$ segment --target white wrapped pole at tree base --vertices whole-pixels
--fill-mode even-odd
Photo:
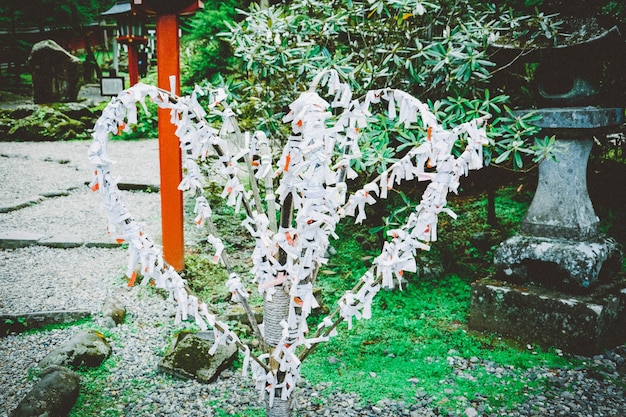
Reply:
[[[345,320],[350,328],[355,319],[371,317],[371,303],[380,287],[394,288],[405,272],[416,271],[415,254],[437,238],[437,222],[440,212],[455,216],[446,206],[448,191],[457,192],[460,177],[482,166],[482,147],[487,141],[483,125],[486,117],[462,124],[451,130],[443,129],[427,106],[402,91],[387,89],[368,92],[363,102],[353,99],[349,86],[341,82],[335,71],[325,71],[315,78],[310,89],[293,102],[284,121],[291,124],[292,133],[274,167],[264,134],[245,135],[250,149],[237,149],[232,154],[226,153],[226,136],[239,133],[233,111],[224,106],[225,95],[222,89],[210,92],[210,111],[222,109],[223,125],[218,131],[203,119],[207,112],[198,105],[197,94],[203,93],[198,87],[190,97],[177,97],[151,86],[138,84],[111,100],[95,126],[89,158],[95,169],[91,187],[102,194],[103,204],[109,215],[109,232],[129,244],[128,276],[132,285],[138,271],[143,277],[142,284],[151,281],[170,292],[177,303],[177,320],[194,319],[200,328],[212,327],[218,344],[235,342],[244,356],[244,373],[251,369],[261,396],[266,398],[273,415],[279,415],[278,403],[288,411],[302,361],[316,345],[334,335],[338,324]],[[148,98],[163,108],[170,109],[183,152],[184,177],[179,187],[196,195],[196,224],[209,224],[209,240],[214,248],[214,260],[229,269],[228,288],[246,310],[266,351],[257,356],[223,323],[210,314],[206,305],[191,294],[179,274],[165,263],[159,247],[146,235],[127,209],[112,174],[107,149],[109,136],[129,128],[127,123],[136,122],[136,103],[141,104],[147,113],[145,102]],[[401,181],[430,181],[420,203],[401,228],[389,232],[390,238],[368,272],[340,299],[338,308],[322,321],[315,333],[309,331],[306,318],[318,304],[312,292],[318,269],[327,262],[326,253],[337,224],[344,216],[356,216],[357,224],[366,218],[366,207],[387,196],[388,191]],[[243,208],[247,217],[242,224],[256,241],[250,278],[265,299],[265,318],[262,326],[257,325],[247,303],[248,290],[242,278],[233,272],[222,241],[210,222],[212,211],[201,189],[208,182],[198,167],[198,161],[207,162],[211,150],[215,153],[213,169],[224,177],[222,197],[238,211]],[[373,106],[386,99],[388,113],[409,128],[421,128],[426,134],[422,143],[409,151],[377,178],[349,196],[345,179],[356,177],[350,162],[361,157],[358,140]],[[248,178],[262,181],[267,193],[265,201],[272,206],[266,213],[259,196],[247,191],[238,176],[254,160],[262,162]],[[318,86],[326,87],[334,100],[329,104],[316,93]],[[460,139],[466,146],[458,158],[451,152]],[[276,224],[274,201],[280,204],[281,223]],[[335,118],[329,110],[334,106],[340,115]],[[276,190],[271,182],[279,178]]]

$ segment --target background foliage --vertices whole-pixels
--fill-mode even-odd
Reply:
[[[97,23],[102,20],[100,14],[115,4],[115,0],[31,0],[24,2],[1,0],[0,5],[0,52],[4,58],[0,59],[0,62],[14,62],[21,65],[28,56],[33,44],[43,36],[49,38],[53,32],[65,32],[72,36],[86,41],[86,63],[85,74],[90,75],[95,74],[100,77],[100,69],[97,63],[89,42],[89,33],[98,28]],[[42,35],[37,37],[37,32]],[[15,74],[19,79],[19,73]],[[19,71],[19,66],[15,69]]]
[[[254,4],[240,16],[216,10],[210,6],[197,16],[192,26],[192,58],[188,63],[191,75],[189,82],[199,83],[208,81],[227,87],[237,102],[235,106],[240,114],[244,128],[261,129],[283,142],[289,133],[283,130],[281,120],[287,106],[306,87],[310,76],[322,68],[333,67],[350,81],[356,98],[369,89],[385,87],[400,88],[431,104],[445,124],[458,123],[480,115],[492,114],[491,135],[498,138],[487,151],[487,161],[518,170],[550,154],[553,141],[540,135],[532,125],[532,116],[521,118],[512,115],[508,108],[516,103],[504,91],[518,91],[532,79],[532,68],[521,67],[522,74],[506,78],[507,86],[493,84],[493,76],[510,63],[495,62],[493,43],[505,38],[545,44],[556,41],[567,34],[561,33],[562,23],[557,11],[573,15],[597,16],[602,23],[624,25],[624,6],[614,1],[573,2],[512,0],[493,4],[471,0],[440,1],[404,0],[384,0],[316,2],[307,0],[276,3],[267,9]],[[418,139],[395,124],[375,124],[362,135],[362,148],[367,150],[362,163],[355,168],[371,173],[384,168],[383,161],[391,161]],[[196,39],[210,39],[208,48]],[[225,24],[229,29],[216,35]],[[216,61],[223,65],[217,74]]]

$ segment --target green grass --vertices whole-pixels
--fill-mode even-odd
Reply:
[[[70,412],[69,417],[78,417],[84,415],[86,410],[98,410],[98,415],[105,416],[116,416],[118,411],[115,407],[111,407],[111,397],[105,393],[106,383],[107,377],[115,366],[116,360],[113,356],[108,358],[97,368],[83,368],[78,371],[80,376],[81,386],[80,393],[76,403]]]
[[[392,398],[412,403],[418,390],[432,397],[434,404],[448,410],[463,410],[467,405],[467,400],[478,394],[489,399],[489,404],[494,407],[511,406],[527,393],[538,392],[543,388],[541,379],[530,380],[524,373],[535,366],[567,367],[573,364],[553,351],[531,350],[495,336],[476,334],[467,330],[467,318],[469,311],[469,283],[456,275],[448,275],[443,278],[410,283],[403,291],[381,292],[375,302],[372,319],[359,321],[350,332],[342,325],[338,336],[320,347],[303,365],[303,375],[311,383],[332,382],[332,386],[343,391],[358,393],[364,401],[376,402],[385,398]],[[450,364],[449,358],[464,358],[471,367]],[[505,373],[496,373],[489,370],[503,367]],[[329,362],[328,356],[338,359]]]

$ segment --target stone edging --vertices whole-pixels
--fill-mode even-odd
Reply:
[[[62,324],[69,323],[88,318],[92,316],[92,312],[85,310],[63,310],[59,311],[46,311],[26,313],[16,314],[0,314],[0,337],[4,337],[10,333],[18,333],[30,329],[43,327],[52,324]]]
[[[121,244],[114,241],[99,241],[85,242],[79,237],[71,235],[55,235],[51,236],[42,234],[20,231],[16,231],[0,232],[0,249],[14,249],[23,248],[31,246],[43,246],[53,248],[59,248],[64,249],[80,247],[113,248],[120,247]]]

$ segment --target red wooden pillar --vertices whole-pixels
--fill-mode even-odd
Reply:
[[[182,191],[178,190],[178,186],[182,180],[182,157],[178,139],[175,134],[176,126],[172,124],[170,111],[159,109],[158,118],[161,189],[162,229],[163,254],[167,263],[178,270],[184,269],[183,203]],[[182,14],[190,14],[203,7],[202,0],[133,0],[133,5],[150,14],[156,14],[156,43],[158,86],[166,91],[171,91],[170,76],[175,77],[174,93],[180,94],[180,64],[178,16]]]
[[[182,192],[177,188],[182,179],[181,152],[178,139],[175,134],[176,126],[172,124],[170,111],[166,109],[159,109],[158,120],[161,190],[162,230],[163,251],[166,262],[179,271],[184,268],[183,200]],[[175,94],[180,94],[179,29],[178,18],[177,14],[156,14],[156,43],[158,82],[160,88],[171,91],[170,77],[175,76]]]
[[[137,44],[131,43],[127,43],[128,51],[128,66],[129,82],[131,87],[138,83],[139,79],[138,72],[138,51]]]

